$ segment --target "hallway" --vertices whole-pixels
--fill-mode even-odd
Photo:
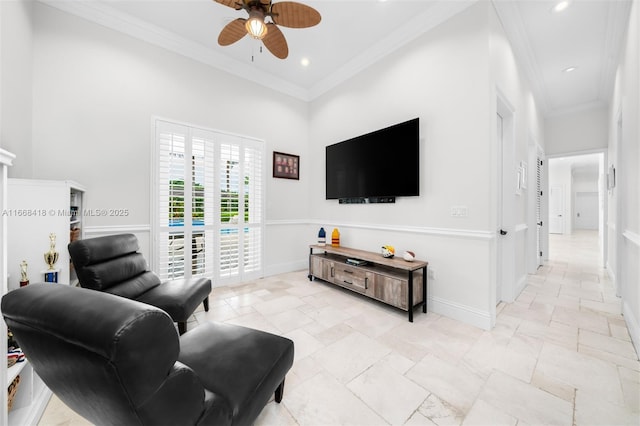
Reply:
[[[574,403],[574,424],[616,425],[637,424],[640,418],[640,365],[621,312],[621,303],[602,264],[598,246],[598,231],[576,230],[572,235],[550,234],[550,260],[528,279],[528,284],[515,303],[503,306],[498,318],[498,323],[507,323],[517,318],[522,320],[517,330],[544,340],[532,380],[539,388]]]

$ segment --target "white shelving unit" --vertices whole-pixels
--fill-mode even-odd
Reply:
[[[20,382],[13,402],[12,409],[7,414],[7,425],[11,426],[28,425],[36,425],[45,409],[51,396],[51,392],[40,378],[36,375],[28,361],[28,359],[7,369],[7,378],[5,390],[18,375],[20,375]],[[7,409],[7,403],[3,404],[5,412]]]
[[[44,253],[49,250],[51,233],[56,234],[56,250],[59,254],[55,268],[59,270],[57,285],[74,284],[75,274],[70,261],[67,246],[72,238],[83,238],[82,222],[84,187],[72,181],[59,181],[20,179],[6,179],[6,167],[3,163],[2,183],[2,219],[3,267],[2,271],[3,283],[2,294],[18,288],[21,276],[20,263],[24,260],[28,265],[27,272],[30,283],[43,282],[45,277],[41,272],[48,268],[44,260]],[[37,424],[51,396],[51,392],[33,370],[28,359],[9,368],[3,362],[0,366],[2,372],[3,394],[0,424],[12,426],[33,425]],[[20,381],[11,411],[7,411],[7,386],[20,374]],[[6,341],[6,326],[2,319],[2,342]]]
[[[19,287],[20,275],[20,264],[24,259],[28,265],[28,276],[31,283],[44,281],[43,271],[48,268],[43,255],[49,250],[49,235],[53,232],[56,236],[56,251],[60,254],[55,268],[60,270],[57,283],[74,285],[75,275],[69,256],[67,247],[71,239],[71,229],[78,228],[78,239],[83,237],[82,226],[83,198],[85,190],[83,186],[73,181],[34,180],[28,179],[9,179],[8,186],[9,193],[8,204],[8,240],[10,247],[8,254],[8,272],[10,277],[7,289],[11,290]],[[73,215],[73,210],[78,213]]]

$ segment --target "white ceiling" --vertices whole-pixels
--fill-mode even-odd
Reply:
[[[556,167],[569,164],[572,173],[576,173],[588,175],[593,175],[597,176],[599,172],[599,166],[601,161],[604,161],[604,153],[595,153],[591,154],[587,154],[564,157],[549,158],[549,167]]]
[[[261,42],[246,37],[231,46],[222,47],[217,44],[218,34],[228,21],[247,14],[208,0],[39,0],[44,3],[83,17],[304,100],[311,100],[454,15],[479,0],[300,0],[321,12],[322,20],[318,26],[305,29],[281,28],[289,44],[289,57],[283,61],[274,57],[265,49],[260,51]],[[524,72],[531,84],[538,103],[544,114],[548,116],[583,108],[608,105],[620,48],[628,20],[631,0],[572,0],[565,12],[555,13],[551,11],[556,1],[540,0],[493,0],[495,7]],[[576,70],[568,74],[561,71],[570,66],[577,66]],[[300,62],[304,56],[312,63],[304,68]]]

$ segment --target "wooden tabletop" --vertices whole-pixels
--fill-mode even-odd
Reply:
[[[312,244],[310,248],[344,256],[355,259],[368,261],[374,263],[408,271],[413,271],[424,268],[429,264],[426,261],[416,260],[409,262],[400,257],[388,258],[383,257],[381,253],[377,253],[340,246],[333,246],[329,244],[325,245]]]

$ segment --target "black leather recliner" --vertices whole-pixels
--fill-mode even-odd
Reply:
[[[93,423],[100,425],[251,425],[274,394],[278,403],[282,397],[285,376],[293,363],[294,345],[291,340],[265,332],[222,323],[205,323],[179,337],[170,317],[158,308],[135,301],[101,292],[58,284],[33,284],[10,292],[3,297],[1,307],[5,320],[35,371],[58,397],[72,409]]]
[[[200,303],[204,303],[204,309],[208,312],[208,297],[211,291],[211,280],[206,278],[176,279],[162,282],[155,273],[147,269],[147,263],[142,254],[138,252],[139,246],[136,236],[132,234],[121,234],[74,241],[67,246],[81,286],[85,288],[102,291],[156,306],[168,313],[178,325],[180,334],[186,332],[188,320]]]

